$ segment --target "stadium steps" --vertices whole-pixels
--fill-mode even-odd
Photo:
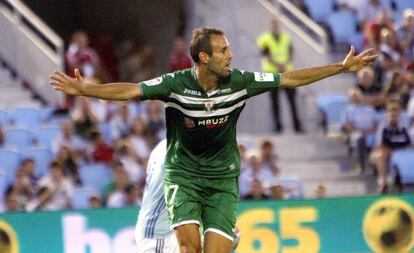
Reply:
[[[29,106],[40,107],[40,103],[32,98],[30,91],[26,90],[23,86],[20,81],[14,78],[11,74],[6,68],[0,67],[0,108],[8,109],[19,106]]]

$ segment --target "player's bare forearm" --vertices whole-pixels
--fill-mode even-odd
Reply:
[[[337,64],[332,64],[324,66],[318,67],[306,68],[290,71],[285,72],[281,74],[281,87],[288,88],[293,88],[303,86],[320,80],[340,73],[345,71],[345,69],[342,63],[335,63]]]
[[[367,66],[373,62],[377,59],[378,55],[371,55],[373,48],[368,49],[357,55],[355,55],[355,49],[352,45],[349,52],[343,61],[338,63],[317,67],[300,69],[298,70],[285,72],[281,74],[281,87],[289,88],[293,88],[303,86],[320,80],[343,72],[355,72]]]
[[[93,97],[108,100],[128,100],[139,97],[141,95],[140,88],[137,84],[131,83],[110,83],[106,84],[94,84],[88,85],[83,89],[82,94],[84,96]]]
[[[75,77],[73,78],[67,75],[61,71],[57,70],[49,76],[49,82],[53,89],[63,92],[70,95],[81,96],[85,96],[98,98],[108,100],[127,100],[141,96],[141,91],[139,85],[132,83],[113,83],[103,84],[91,83],[84,80],[80,73],[78,69],[74,69]]]

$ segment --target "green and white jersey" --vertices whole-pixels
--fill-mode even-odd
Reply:
[[[216,178],[237,177],[240,172],[240,157],[236,140],[236,124],[240,114],[243,109],[248,98],[279,87],[280,83],[280,74],[250,72],[233,69],[230,76],[224,80],[220,81],[218,91],[209,94],[204,91],[197,81],[195,73],[195,67],[163,75],[159,77],[139,84],[142,92],[142,99],[157,99],[165,102],[167,133],[167,154],[165,162],[166,177],[177,175],[193,177]]]

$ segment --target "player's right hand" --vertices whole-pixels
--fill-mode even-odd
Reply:
[[[78,69],[75,69],[75,78],[70,77],[62,72],[57,70],[51,75],[49,77],[49,82],[52,86],[54,90],[62,91],[63,92],[70,95],[82,95],[84,91],[86,85]]]

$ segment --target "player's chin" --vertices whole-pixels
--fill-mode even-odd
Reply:
[[[230,75],[231,73],[231,68],[230,67],[226,67],[222,73],[222,76],[226,77]]]

